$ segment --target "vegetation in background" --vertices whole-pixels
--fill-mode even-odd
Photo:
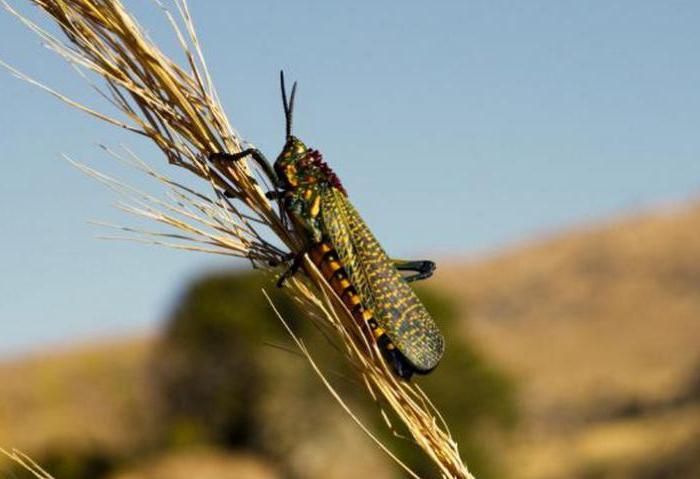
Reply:
[[[186,292],[168,320],[161,350],[155,362],[155,383],[159,389],[169,443],[213,442],[228,447],[247,446],[285,460],[267,441],[271,438],[276,445],[303,441],[302,424],[308,423],[311,410],[316,420],[325,411],[318,406],[327,401],[326,391],[309,374],[294,374],[296,360],[293,352],[283,352],[284,362],[272,361],[272,357],[281,355],[271,344],[289,344],[286,333],[259,290],[271,283],[255,273],[221,273],[200,279]],[[444,359],[434,374],[418,379],[444,414],[460,447],[471,459],[470,466],[480,478],[499,477],[488,449],[479,435],[485,422],[498,429],[512,425],[515,418],[514,392],[511,381],[496,369],[463,336],[454,307],[446,297],[424,288],[419,293],[439,322],[448,340],[448,349]],[[276,396],[291,381],[302,383],[306,393],[283,396],[290,406],[278,416],[267,416],[264,411],[266,389]],[[400,458],[424,477],[435,475],[434,467],[410,441],[398,441]],[[284,318],[289,319],[295,328],[305,328],[304,338],[314,338],[309,321],[294,321],[296,312],[293,304],[276,289],[267,287],[268,291]],[[344,361],[330,347],[318,360],[325,369],[343,375]],[[375,404],[356,398],[353,406],[381,422]],[[291,427],[283,431],[268,423],[278,421],[291,423]],[[259,432],[273,428],[278,435],[290,436],[270,438]],[[295,432],[293,423],[301,428]],[[306,364],[296,364],[303,369]]]
[[[697,350],[699,295],[689,295],[691,274],[682,289],[674,271],[700,269],[700,245],[696,233],[700,225],[700,207],[670,215],[657,215],[615,224],[599,231],[570,235],[543,244],[535,244],[486,261],[442,268],[438,276],[426,284],[456,301],[460,318],[469,313],[468,328],[484,349],[517,378],[521,417],[513,434],[502,443],[486,432],[476,444],[499,448],[490,458],[511,472],[510,477],[528,479],[673,479],[699,476],[700,385]],[[145,443],[161,409],[152,403],[153,367],[148,375],[145,366],[156,350],[152,339],[130,339],[42,353],[0,364],[0,444],[18,447],[54,472],[62,468],[49,456],[61,455],[66,463],[95,451],[116,469],[110,479],[198,478],[233,479],[288,478],[286,470],[270,462],[271,453],[257,456],[239,448],[235,455],[215,447],[174,450],[169,445],[186,443],[187,434],[175,433],[166,441]],[[279,398],[276,403],[250,405],[248,411],[256,411],[254,444],[243,447],[277,450],[276,454],[315,469],[297,477],[344,479],[344,469],[358,477],[389,478],[395,473],[387,462],[320,391],[304,360],[289,352],[264,345],[288,340],[274,321],[258,325],[270,328],[265,339],[258,339],[260,363],[267,378],[262,398]],[[435,373],[420,380],[425,389],[444,379],[451,394],[435,400],[451,415],[453,399],[458,412],[465,413],[490,404],[467,402],[466,388],[493,387],[469,372],[470,383],[450,378],[451,356],[461,345],[449,345],[445,361]],[[453,341],[463,337],[465,321],[428,304]],[[484,462],[477,457],[469,462],[480,479]],[[267,305],[256,290],[250,299],[266,311]],[[607,264],[608,273],[592,274],[592,264]],[[476,424],[509,415],[479,415]],[[314,401],[312,408],[288,399],[302,397]],[[14,477],[0,459],[0,477]],[[254,464],[267,466],[267,473],[254,473]],[[460,441],[461,448],[469,454],[470,441]],[[192,442],[204,441],[201,434],[189,436]],[[467,434],[473,429],[471,421],[464,421]],[[375,460],[372,474],[365,465]],[[322,364],[333,364],[332,353]],[[404,442],[408,455],[414,449]],[[348,382],[348,391],[359,386]],[[453,434],[462,434],[453,423]],[[309,326],[306,320],[295,327]]]
[[[379,478],[404,477],[343,414],[301,357],[261,291],[264,287],[283,317],[312,345],[317,362],[338,382],[344,396],[362,419],[385,430],[377,405],[366,400],[362,385],[354,381],[344,359],[314,324],[299,314],[294,303],[265,276],[257,273],[217,272],[195,280],[175,303],[154,346],[142,344],[133,352],[125,345],[106,348],[106,354],[82,352],[71,361],[75,370],[57,377],[41,360],[33,367],[42,377],[33,380],[56,414],[27,409],[31,418],[44,413],[42,424],[62,424],[46,443],[26,450],[58,479],[110,479],[136,467],[148,471],[171,458],[189,458],[190,451],[222,451],[257,458],[288,478],[348,478],[360,475]],[[486,423],[501,429],[512,421],[514,412],[511,383],[493,368],[459,333],[457,314],[448,299],[423,288],[419,293],[442,326],[450,344],[443,362],[432,375],[416,378],[433,395],[438,407],[443,409],[463,452],[472,452],[470,467],[484,479],[498,477],[492,452],[477,436]],[[435,469],[409,440],[394,440],[397,454],[424,477],[435,477]],[[84,391],[65,405],[56,400],[57,391]],[[84,436],[72,436],[76,423],[84,420]]]
[[[254,415],[250,412],[264,389],[260,350],[265,347],[264,341],[280,341],[283,331],[260,290],[269,284],[259,274],[215,274],[197,281],[184,293],[167,322],[160,348],[154,360],[154,379],[160,401],[162,417],[166,425],[168,442],[175,445],[193,442],[211,441],[229,446],[246,445],[254,433]],[[285,317],[294,320],[293,306],[287,296],[271,290],[276,306]]]

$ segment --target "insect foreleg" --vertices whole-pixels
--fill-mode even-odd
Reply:
[[[226,153],[212,153],[209,158],[212,161],[238,161],[247,156],[251,156],[253,159],[260,167],[273,184],[275,188],[280,189],[280,182],[272,166],[260,150],[252,148],[241,151],[241,152],[232,154]]]
[[[277,190],[273,190],[265,193],[266,198],[270,200],[278,200],[283,197],[283,192]],[[230,190],[227,190],[223,193],[226,198],[240,198],[240,195]]]
[[[231,161],[235,162],[240,160],[245,157],[250,155],[253,159],[261,168],[273,185],[274,190],[266,192],[265,195],[269,200],[281,200],[285,194],[280,187],[280,182],[274,169],[266,158],[263,153],[256,149],[250,148],[237,153],[232,154],[226,153],[214,153],[209,156],[210,161],[214,162],[218,161],[223,162]],[[286,217],[284,214],[281,202],[279,206],[280,210],[279,213],[284,227],[288,228]],[[225,191],[224,195],[228,197],[235,198],[239,197],[233,191]]]
[[[436,264],[432,261],[428,260],[407,260],[393,259],[394,266],[400,271],[413,271],[417,274],[406,276],[404,279],[409,282],[426,279],[432,276],[436,268]]]

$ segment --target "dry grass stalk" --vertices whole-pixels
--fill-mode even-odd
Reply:
[[[93,86],[116,107],[124,119],[109,116],[80,104],[37,82],[6,65],[15,75],[45,89],[75,107],[112,124],[146,136],[154,141],[172,164],[184,168],[207,182],[212,188],[210,195],[202,194],[159,174],[130,152],[110,154],[140,169],[166,187],[168,194],[165,201],[136,190],[85,166],[78,165],[82,170],[104,182],[131,201],[118,205],[128,212],[145,217],[172,228],[166,232],[122,228],[132,239],[174,247],[246,258],[257,268],[267,268],[268,261],[281,259],[282,250],[264,238],[270,238],[296,253],[303,242],[284,228],[278,214],[254,179],[255,170],[244,161],[233,165],[212,165],[206,160],[211,152],[240,152],[244,144],[231,127],[220,103],[208,72],[185,0],[174,0],[177,16],[164,9],[189,63],[186,69],[177,65],[146,37],[138,24],[118,0],[30,0],[58,24],[69,41],[56,38],[15,10],[4,0],[0,0],[8,11],[16,16],[52,49],[85,74],[100,77],[106,87]],[[308,279],[294,277],[286,289],[324,329],[332,331],[372,397],[381,407],[388,426],[393,429],[390,417],[398,420],[420,448],[433,459],[443,478],[473,478],[459,456],[457,446],[436,409],[417,385],[399,381],[385,363],[376,345],[369,340],[308,258],[305,265],[312,273]],[[298,337],[290,330],[293,338],[333,396],[373,440],[413,477],[418,477],[397,459],[359,420],[346,405]],[[236,200],[224,196],[225,189],[235,193]]]
[[[29,472],[38,479],[54,479],[51,475],[27,455],[16,449],[10,451],[0,448],[0,454],[6,456],[8,459]]]

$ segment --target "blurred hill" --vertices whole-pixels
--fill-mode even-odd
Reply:
[[[700,206],[682,210],[664,211],[619,221],[512,248],[490,258],[453,263],[443,260],[430,286],[456,299],[463,341],[477,343],[481,351],[517,379],[521,420],[515,432],[505,440],[484,435],[484,441],[494,443],[512,478],[535,479],[700,478],[700,240]],[[0,444],[35,450],[78,450],[95,471],[125,478],[179,476],[171,471],[195,470],[200,461],[215,473],[198,477],[282,478],[276,465],[253,454],[225,455],[215,447],[164,453],[149,445],[157,443],[159,432],[150,408],[148,362],[155,345],[149,339],[83,348],[0,365]],[[364,476],[391,477],[379,458],[350,430],[334,434],[356,452],[351,459],[367,468]],[[136,446],[146,459],[125,472],[117,472],[113,460]],[[70,472],[71,464],[60,463],[56,479],[84,477]],[[341,414],[325,423],[345,424]],[[239,467],[242,473],[223,473]]]
[[[700,239],[700,206],[657,212],[559,236],[511,250],[491,258],[464,265],[440,269],[435,285],[460,299],[462,311],[469,311],[469,332],[493,356],[520,379],[523,419],[516,446],[509,456],[519,477],[530,478],[633,478],[681,478],[700,477]]]

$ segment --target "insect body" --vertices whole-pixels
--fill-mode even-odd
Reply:
[[[299,139],[291,135],[292,113],[296,83],[288,103],[282,78],[283,99],[287,121],[287,142],[272,168],[258,150],[247,150],[234,155],[220,154],[211,155],[213,160],[237,160],[249,155],[260,164],[277,189],[268,196],[282,200],[283,209],[295,229],[307,240],[306,250],[296,256],[291,267],[281,278],[280,284],[300,267],[303,254],[307,253],[331,287],[361,325],[366,325],[389,363],[400,377],[408,379],[415,373],[426,374],[436,367],[444,351],[444,341],[435,323],[407,282],[430,277],[435,267],[431,261],[399,261],[390,259],[350,202],[340,180],[325,162],[319,152],[309,148]],[[413,276],[403,277],[399,270],[409,270],[417,272]]]

